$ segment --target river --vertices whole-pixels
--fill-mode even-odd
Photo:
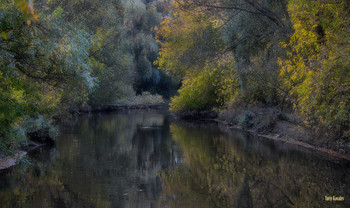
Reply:
[[[167,111],[157,110],[142,111],[135,110],[122,112],[82,115],[73,125],[60,128],[60,135],[54,148],[42,148],[29,154],[19,165],[0,173],[0,207],[139,207],[350,207],[350,163],[332,160],[316,153],[282,143],[256,138],[242,132],[230,129],[225,126],[210,122],[189,122],[174,120]]]

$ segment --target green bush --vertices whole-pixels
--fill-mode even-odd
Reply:
[[[207,110],[213,108],[219,104],[218,95],[218,90],[219,88],[217,84],[219,80],[218,73],[211,71],[203,71],[196,76],[192,76],[187,78],[183,81],[183,85],[179,91],[179,95],[174,97],[171,99],[170,110],[174,112],[178,113],[186,111],[194,111]]]
[[[36,141],[48,143],[52,143],[58,135],[58,131],[56,127],[52,124],[51,120],[46,118],[41,115],[38,116],[38,117],[34,119],[32,118],[25,120],[21,126],[25,130],[26,134],[29,138],[30,139]]]

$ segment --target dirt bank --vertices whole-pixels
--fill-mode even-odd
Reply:
[[[217,112],[210,112],[206,111],[202,113],[201,112],[180,114],[176,115],[180,118],[196,120],[212,120],[229,126],[230,128],[242,130],[250,133],[260,138],[272,140],[299,146],[308,149],[319,152],[319,153],[344,160],[350,161],[350,141],[343,138],[335,138],[331,136],[317,132],[313,129],[305,127],[300,121],[301,120],[292,113],[282,112],[273,108],[267,108],[251,107],[247,109],[225,110],[221,110]]]
[[[296,136],[294,137],[290,137],[292,136],[285,133],[287,132],[283,131],[277,131],[275,130],[276,133],[260,134],[253,130],[244,130],[254,135],[259,137],[260,138],[272,140],[281,142],[293,145],[301,146],[301,147],[312,150],[317,151],[322,154],[326,154],[332,157],[334,157],[348,161],[350,161],[350,154],[346,153],[347,152],[343,149],[347,148],[345,146],[333,147],[334,149],[322,147],[323,145],[319,143],[320,144],[318,144],[314,142],[314,144],[310,143],[309,142],[300,140],[301,139]],[[243,130],[240,126],[230,126],[230,128]],[[301,132],[296,132],[296,134],[300,133]]]
[[[52,142],[53,141],[48,142],[46,141],[41,142],[41,143],[29,140],[23,144],[20,150],[16,150],[18,151],[12,155],[8,156],[0,155],[0,171],[3,170],[7,169],[15,165],[25,156],[36,150],[45,146],[50,147],[51,147],[55,144],[50,142]]]
[[[15,165],[16,165],[17,162],[27,154],[28,153],[23,151],[19,151],[12,156],[5,156],[7,157],[0,158],[0,171],[11,167]]]

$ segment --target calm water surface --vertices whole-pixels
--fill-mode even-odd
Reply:
[[[233,131],[213,123],[193,123],[181,121],[171,121],[167,112],[157,111],[131,111],[127,112],[96,114],[82,116],[72,127],[61,128],[61,133],[55,148],[44,148],[32,153],[19,165],[9,170],[0,173],[0,207],[143,207],[350,207],[350,172],[349,163],[333,162],[311,152],[307,152],[288,145],[270,142],[250,137],[243,133]],[[325,201],[325,196],[336,196],[345,197],[343,202]]]

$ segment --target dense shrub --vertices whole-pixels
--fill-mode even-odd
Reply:
[[[56,126],[54,126],[50,119],[46,118],[45,118],[41,115],[36,118],[30,118],[24,121],[22,125],[21,126],[24,130],[29,139],[43,143],[50,143],[50,144],[54,143],[55,139],[58,134],[58,130]]]
[[[215,82],[217,75],[211,72],[202,72],[197,76],[189,77],[184,80],[182,88],[179,91],[180,95],[176,96],[171,99],[171,106],[170,110],[175,112],[188,111],[197,111],[202,110],[209,109],[218,104],[217,97]]]
[[[186,77],[182,83],[182,87],[179,91],[179,95],[174,97],[171,99],[170,110],[179,113],[188,111],[191,112],[197,112],[203,110],[211,110],[215,107],[219,107],[225,102],[230,99],[236,89],[237,83],[234,78],[235,74],[233,70],[225,67],[221,68],[213,65],[208,64],[202,71],[193,73]]]

